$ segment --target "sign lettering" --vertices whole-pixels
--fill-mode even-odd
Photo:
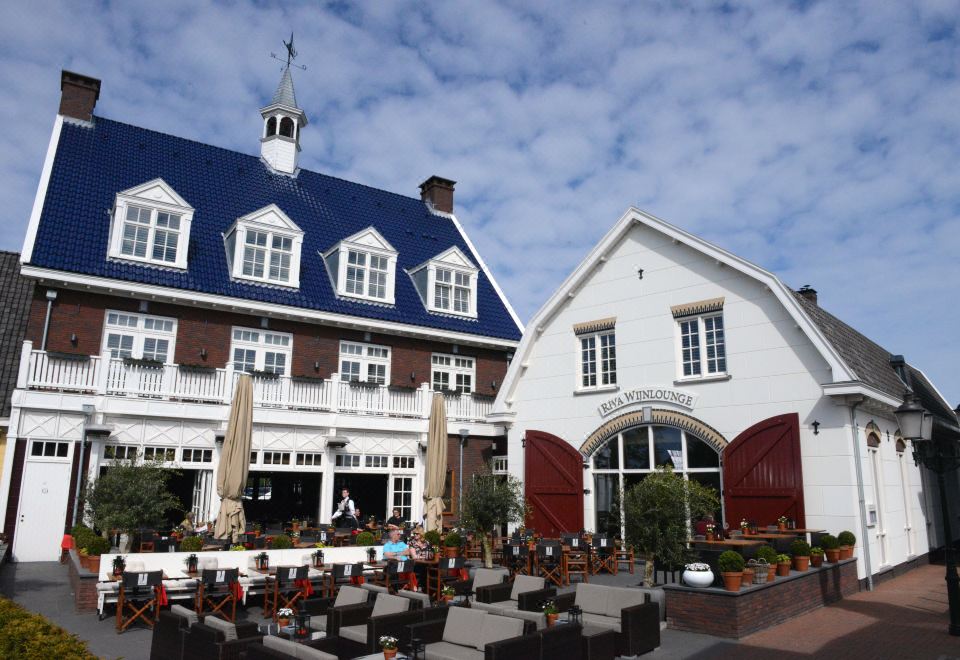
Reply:
[[[696,403],[697,395],[687,392],[666,387],[642,387],[621,392],[612,398],[600,404],[597,409],[600,416],[604,417],[627,406],[645,403],[673,404],[686,409],[693,409]]]

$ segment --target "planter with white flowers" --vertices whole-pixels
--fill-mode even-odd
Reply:
[[[705,563],[692,563],[686,565],[682,577],[683,582],[689,586],[699,588],[711,587],[714,582],[715,577],[709,565]]]

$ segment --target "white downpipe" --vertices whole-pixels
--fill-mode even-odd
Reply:
[[[852,427],[851,431],[853,455],[855,466],[861,525],[862,545],[868,592],[873,590],[872,568],[870,556],[863,476],[861,461],[857,415],[856,410],[862,402],[859,401],[850,405]]]

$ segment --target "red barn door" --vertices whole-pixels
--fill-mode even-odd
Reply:
[[[562,439],[548,433],[528,430],[525,435],[525,496],[533,509],[526,524],[547,537],[558,537],[561,532],[578,531],[583,528],[583,458],[579,452]]]
[[[726,520],[733,529],[743,518],[766,526],[775,523],[779,516],[784,515],[795,520],[798,527],[805,527],[805,521],[798,414],[792,413],[767,419],[745,430],[726,447],[723,453],[723,477]]]

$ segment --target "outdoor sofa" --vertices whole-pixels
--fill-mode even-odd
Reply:
[[[623,588],[584,583],[577,583],[575,592],[562,594],[554,598],[560,612],[568,611],[573,604],[581,608],[582,624],[587,626],[616,630],[618,654],[632,656],[655,650],[660,644],[660,606],[652,600],[652,590],[638,588]]]
[[[444,619],[429,621],[408,626],[408,637],[421,639],[425,645],[424,660],[500,660],[533,657],[525,654],[531,649],[537,648],[536,629],[533,622],[517,618],[495,615],[478,609],[455,606],[450,606]],[[516,647],[510,649],[508,654],[499,650],[495,643],[520,637],[527,637],[524,653],[516,654]]]
[[[525,575],[517,575],[512,583],[505,583],[478,587],[472,607],[494,614],[532,621],[540,629],[547,627],[541,604],[546,600],[556,597],[556,589],[552,587],[545,587],[545,578]]]

